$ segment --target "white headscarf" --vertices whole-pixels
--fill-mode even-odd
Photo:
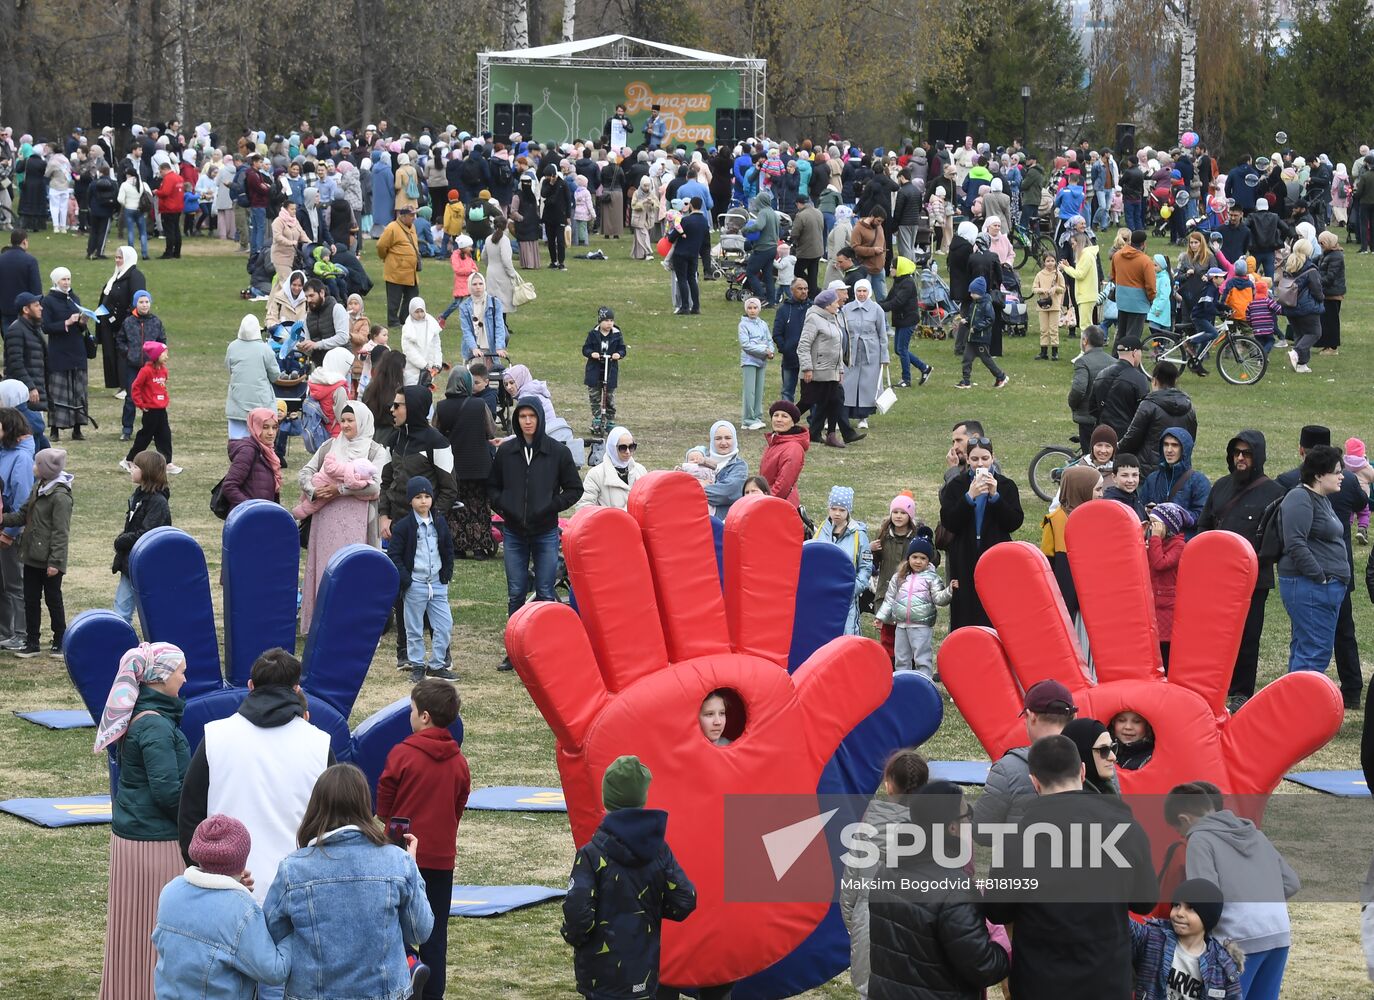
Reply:
[[[13,408],[27,404],[29,397],[29,389],[22,381],[15,379],[6,379],[0,382],[0,405]]]
[[[347,379],[349,371],[354,361],[354,354],[346,347],[337,347],[331,349],[326,353],[321,366],[310,373],[309,380],[310,382],[326,385],[331,385]]]
[[[960,223],[956,231],[956,235],[970,243],[974,242],[978,234],[978,229],[974,223],[966,220]]]
[[[353,414],[357,425],[357,430],[354,438],[350,440],[345,437],[342,431],[332,439],[329,454],[346,463],[368,459],[375,429],[375,419],[370,409],[358,401],[350,401],[341,408],[339,419],[345,411]]]
[[[59,281],[66,279],[70,280],[72,276],[70,270],[65,267],[57,267],[50,272],[51,290],[59,291]]]
[[[710,451],[709,455],[716,463],[718,469],[738,454],[739,446],[739,438],[737,430],[733,424],[725,420],[719,420],[711,425],[708,439]],[[717,429],[722,427],[728,428],[732,432],[733,444],[732,450],[726,453],[720,453],[716,451],[715,439]]]
[[[103,293],[107,295],[112,291],[113,284],[137,263],[138,258],[137,253],[132,246],[120,246],[116,252],[116,269],[104,288]]]
[[[250,314],[243,316],[237,334],[237,340],[252,342],[262,340],[261,327],[257,318]]]
[[[411,299],[408,306],[407,317],[403,327],[403,337],[410,335],[416,343],[425,344],[429,342],[430,337],[440,335],[441,329],[434,317],[427,313],[424,299],[417,296]],[[425,317],[421,320],[416,320],[412,314],[417,309],[425,310]]]
[[[299,309],[305,301],[305,286],[309,279],[303,270],[292,270],[285,282],[280,285],[282,295],[286,302],[294,309]],[[298,275],[301,279],[302,287],[299,295],[294,294],[291,289],[292,280]]]
[[[632,436],[631,432],[623,426],[616,426],[608,433],[605,444],[605,459],[609,461],[618,469],[627,469],[634,461],[633,454],[628,453],[622,462],[617,447],[623,437]]]

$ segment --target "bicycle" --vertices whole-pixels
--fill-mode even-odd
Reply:
[[[1033,234],[1018,222],[1013,228],[1011,236],[1015,254],[1013,266],[1016,271],[1021,271],[1029,256],[1038,262],[1047,254],[1055,254],[1055,248],[1052,239],[1040,231]]]
[[[1152,332],[1144,340],[1144,350],[1155,362],[1166,361],[1194,370],[1198,375],[1205,375],[1203,365],[1207,356],[1215,350],[1215,363],[1218,374],[1229,384],[1246,386],[1255,384],[1263,378],[1268,368],[1267,354],[1256,338],[1245,328],[1237,329],[1237,322],[1227,317],[1219,323],[1217,336],[1209,343],[1196,350],[1191,359],[1184,349],[1206,335],[1196,332],[1180,336],[1175,332]],[[1188,326],[1177,328],[1186,331]]]
[[[1064,470],[1078,461],[1082,456],[1078,449],[1060,445],[1048,445],[1040,450],[1031,460],[1028,471],[1028,478],[1032,490],[1038,498],[1047,503],[1051,501],[1058,489]],[[1081,440],[1076,435],[1069,438],[1071,443],[1076,444]]]

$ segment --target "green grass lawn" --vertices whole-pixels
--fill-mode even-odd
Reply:
[[[724,283],[703,283],[701,317],[672,316],[666,273],[658,265],[631,261],[629,238],[597,241],[609,262],[570,260],[568,272],[530,272],[540,297],[513,318],[512,356],[550,384],[558,411],[584,432],[589,421],[579,347],[601,304],[612,305],[632,351],[620,370],[619,418],[641,442],[637,458],[649,469],[669,468],[722,417],[739,423],[740,392],[735,331],[739,308],[724,300]],[[1065,403],[1073,347],[1057,365],[1030,361],[1037,349],[1035,337],[1007,341],[1002,363],[1013,380],[999,393],[980,369],[974,391],[955,392],[957,363],[947,342],[915,345],[937,371],[926,387],[901,391],[896,409],[874,422],[867,440],[845,451],[812,448],[800,485],[804,502],[822,513],[832,483],[855,487],[855,515],[876,527],[897,491],[912,489],[920,516],[934,520],[950,425],[963,417],[983,420],[1005,470],[1021,482],[1028,516],[1021,537],[1038,541],[1041,508],[1024,486],[1025,466],[1042,445],[1065,441],[1074,430]],[[7,930],[0,951],[0,996],[30,998],[94,996],[98,988],[103,940],[109,827],[46,830],[0,816],[0,915]],[[213,572],[219,558],[220,523],[208,511],[208,489],[226,470],[223,355],[245,313],[263,310],[238,298],[246,282],[244,259],[215,240],[187,240],[184,259],[141,264],[169,336],[171,413],[177,462],[187,470],[173,482],[173,521],[202,541]],[[1314,357],[1312,376],[1295,376],[1278,355],[1258,386],[1242,388],[1185,373],[1180,384],[1194,397],[1201,423],[1194,463],[1212,479],[1225,473],[1224,442],[1240,427],[1258,427],[1268,436],[1271,475],[1296,464],[1297,429],[1309,421],[1330,424],[1336,441],[1367,435],[1365,395],[1374,352],[1368,343],[1374,267],[1350,254],[1344,347],[1337,358]],[[499,562],[459,562],[452,588],[467,753],[476,785],[557,784],[552,737],[513,673],[496,674],[505,614],[505,578]],[[53,734],[14,718],[13,710],[80,705],[59,661],[0,655],[0,767],[4,797],[91,794],[107,789],[104,760],[91,754],[92,729]],[[566,997],[574,993],[569,950],[558,935],[559,908],[542,906],[501,918],[451,922],[450,997]],[[99,362],[92,364],[91,411],[102,427],[69,447],[76,502],[65,596],[69,614],[112,604],[111,543],[121,524],[131,483],[119,469],[119,401],[99,387]],[[470,812],[461,825],[457,879],[469,883],[565,883],[573,849],[565,815]],[[1366,995],[1354,904],[1304,904],[1294,907],[1294,944],[1284,996],[1304,999]],[[93,307],[112,265],[83,261],[84,237],[40,234],[31,242],[44,274],[59,264],[72,268],[77,293]],[[358,701],[354,723],[408,691],[385,644]],[[942,727],[924,749],[932,759],[978,758],[982,751],[952,704]],[[1305,768],[1357,768],[1361,712],[1351,712],[1338,738],[1305,764]],[[1274,595],[1263,647],[1262,680],[1274,678],[1286,663],[1287,619]],[[448,302],[451,277],[445,264],[433,260],[421,275],[422,293],[436,312]],[[1354,602],[1361,643],[1374,644],[1374,615],[1361,587]],[[762,435],[745,433],[741,452],[755,470],[762,450]],[[370,311],[384,313],[379,267],[368,244],[364,258],[380,283]],[[812,995],[854,996],[843,977]],[[457,359],[457,323],[445,335],[446,357]],[[304,458],[297,440],[289,456],[292,478]],[[776,367],[767,374],[770,399],[780,386]]]

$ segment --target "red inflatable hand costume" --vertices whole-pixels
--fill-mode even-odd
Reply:
[[[820,772],[845,734],[883,703],[891,688],[891,666],[878,644],[852,635],[834,639],[789,677],[786,668],[801,550],[795,510],[776,497],[746,497],[730,508],[724,540],[725,595],[719,583],[707,503],[699,483],[683,473],[661,472],[643,477],[631,491],[628,512],[603,507],[580,512],[562,538],[578,612],[555,602],[526,605],[509,622],[505,638],[512,662],[556,737],[558,764],[577,844],[592,836],[602,815],[601,780],[607,766],[621,754],[636,753],[654,773],[647,806],[669,810],[669,844],[698,890],[698,909],[685,923],[664,925],[662,980],[682,987],[730,982],[763,969],[793,950],[824,917],[829,903],[726,903],[723,881],[724,795],[769,793],[814,797]],[[735,691],[746,715],[742,732],[728,748],[711,745],[697,722],[702,699],[717,687]]]
[[[1093,717],[1107,724],[1123,709],[1137,711],[1152,724],[1156,744],[1152,760],[1140,770],[1118,772],[1122,792],[1161,795],[1183,781],[1209,780],[1228,794],[1266,796],[1290,767],[1327,743],[1339,729],[1344,714],[1339,688],[1321,673],[1298,672],[1282,676],[1258,692],[1233,718],[1225,709],[1225,697],[1257,573],[1254,551],[1242,537],[1225,531],[1204,532],[1188,542],[1180,563],[1168,678],[1162,674],[1149,569],[1138,522],[1123,505],[1108,501],[1087,503],[1071,514],[1066,528],[1070,564],[1099,683],[1090,686],[1083,672],[1084,659],[1049,564],[1037,548],[1021,541],[995,546],[979,561],[974,575],[978,593],[997,631],[964,627],[949,637],[939,651],[940,676],[992,760],[1025,742],[1021,691],[1042,679],[1056,678],[1072,690],[1080,717]]]

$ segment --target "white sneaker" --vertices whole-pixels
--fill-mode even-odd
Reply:
[[[868,429],[869,425],[867,419],[861,419],[858,425],[858,429],[864,430]]]
[[[121,400],[125,399],[127,395],[126,391],[121,389],[119,392],[115,393],[114,398]]]
[[[167,473],[173,475],[178,475],[183,472],[183,468],[173,463],[168,463],[166,469]]]
[[[132,463],[126,459],[121,459],[118,464],[121,469],[126,473],[130,472],[133,467]]]
[[[1299,365],[1295,368],[1295,372],[1301,374],[1308,374],[1312,372],[1312,370],[1309,366],[1305,365]]]
[[[1290,365],[1295,371],[1299,371],[1298,353],[1294,350],[1291,349],[1287,352]]]

